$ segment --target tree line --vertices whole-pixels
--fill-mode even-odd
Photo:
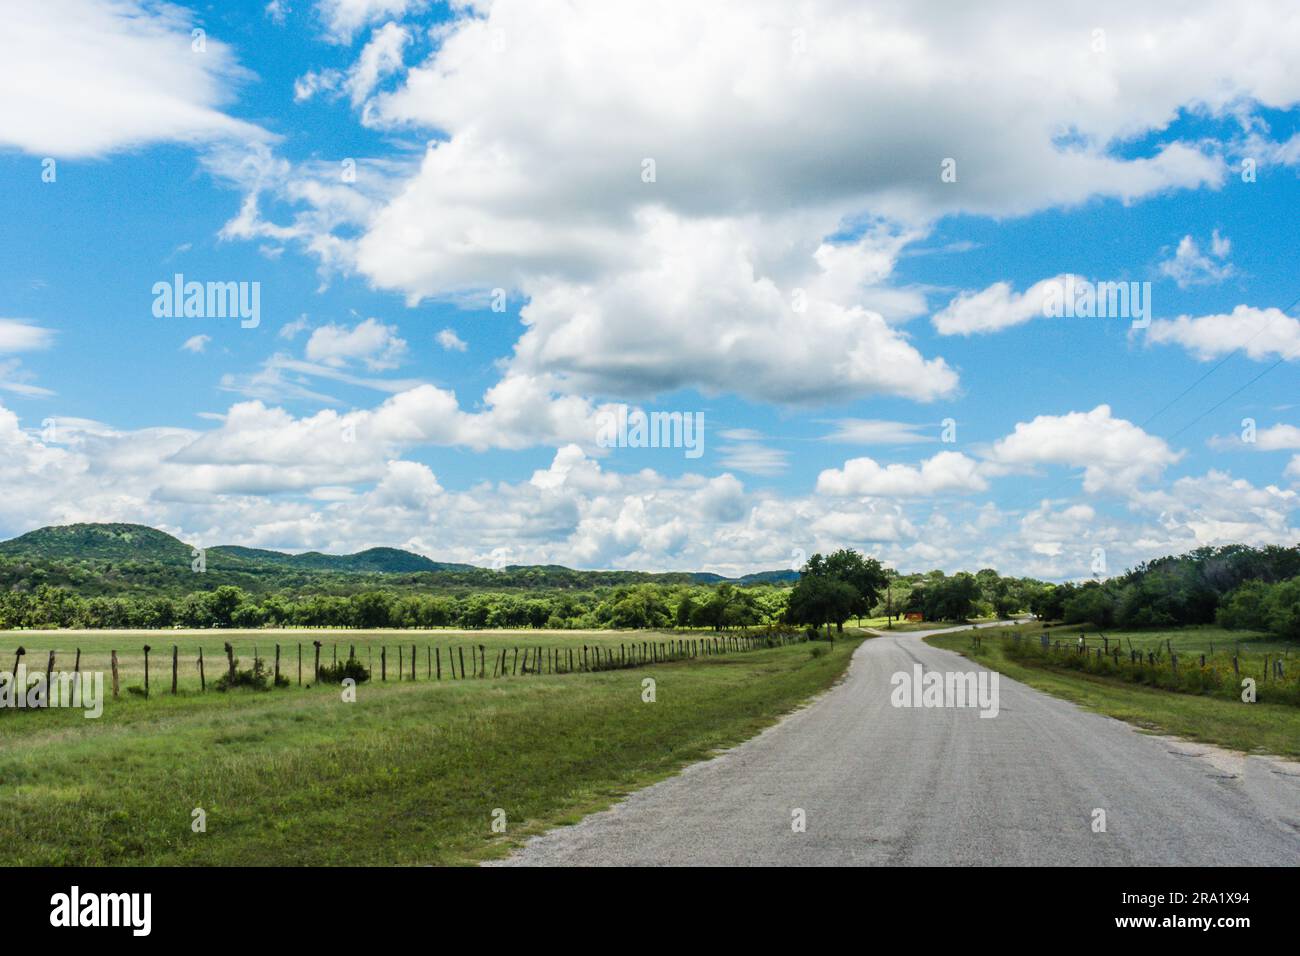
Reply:
[[[1121,576],[1106,581],[1046,586],[1032,597],[1029,608],[1042,619],[1091,624],[1098,628],[1140,629],[1217,623],[1223,627],[1271,632],[1290,639],[1300,639],[1300,549],[1269,546],[1258,550],[1241,544],[1215,548],[1201,548],[1184,555],[1165,557],[1140,565]]]
[[[705,627],[717,631],[783,622],[789,589],[766,585],[740,587],[725,583],[714,586],[631,585],[594,593],[541,593],[529,595],[487,592],[462,595],[414,594],[397,590],[371,590],[345,595],[256,595],[231,584],[174,597],[166,594],[83,597],[65,588],[42,585],[31,591],[0,591],[0,628],[85,628],[89,629],[318,627],[341,628],[646,628]]]
[[[168,590],[84,594],[74,586],[29,582],[0,591],[0,628],[249,628],[272,627],[386,628],[706,628],[714,630],[783,624],[841,630],[850,619],[918,616],[936,622],[1033,612],[1039,619],[1133,629],[1213,623],[1300,639],[1300,548],[1235,546],[1202,549],[1145,563],[1111,580],[1053,585],[1032,579],[1003,576],[993,569],[947,575],[940,571],[903,575],[849,548],[809,558],[796,583],[692,584],[674,581],[634,582],[580,591],[563,588],[446,593],[397,575],[348,581],[352,591],[319,594],[319,579],[308,594],[291,588],[259,593],[229,583],[177,595]]]

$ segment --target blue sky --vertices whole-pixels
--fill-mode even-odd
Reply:
[[[1008,20],[910,6],[809,3],[795,21],[781,4],[664,5],[495,2],[455,8],[409,0],[333,0],[191,6],[65,0],[19,6],[0,45],[0,77],[16,120],[0,131],[0,361],[0,535],[76,520],[142,521],[197,541],[304,550],[400,545],[448,560],[738,572],[789,565],[813,550],[857,546],[905,570],[989,567],[1061,580],[1114,572],[1155,555],[1232,542],[1295,544],[1300,469],[1296,274],[1300,82],[1288,65],[1300,13],[1282,4],[1239,14],[1191,1],[1176,13],[1115,3],[1069,5],[1051,19],[1017,7]],[[618,404],[705,415],[705,450],[600,447],[597,422]],[[1150,283],[1150,328],[1123,317],[1044,317],[1043,290],[1069,272],[1087,281]],[[153,286],[173,277],[260,284],[259,325],[214,316],[155,317]]]

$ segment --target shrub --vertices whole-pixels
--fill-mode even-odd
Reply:
[[[227,670],[215,683],[216,690],[224,692],[232,688],[245,687],[257,690],[269,690],[271,686],[271,677],[262,658],[256,657],[252,669],[238,670],[239,659],[235,659],[235,668],[233,672]],[[288,680],[282,675],[276,686],[288,686]]]
[[[340,684],[346,679],[350,678],[359,684],[370,680],[370,671],[355,658],[350,659],[321,667],[318,682]]]

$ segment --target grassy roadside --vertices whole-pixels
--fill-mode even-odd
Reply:
[[[924,638],[929,644],[957,652],[1032,687],[1076,703],[1093,711],[1117,718],[1148,731],[1179,736],[1250,753],[1265,753],[1300,759],[1300,709],[1288,705],[1262,703],[1248,704],[1205,696],[1178,693],[1089,674],[1028,666],[1007,657],[997,636],[1002,629],[982,631],[982,648],[973,648],[969,630]]]
[[[841,676],[859,640],[848,635],[832,644],[803,644],[622,671],[444,683],[363,684],[353,704],[342,703],[338,688],[319,687],[295,692],[158,696],[149,701],[123,699],[94,721],[71,711],[8,714],[0,722],[0,865],[460,864],[502,854],[528,834],[577,819],[627,793],[752,735]],[[207,812],[207,833],[191,832],[191,812],[198,806]],[[508,835],[491,832],[495,809],[505,810]],[[646,677],[656,680],[654,704],[641,700]]]

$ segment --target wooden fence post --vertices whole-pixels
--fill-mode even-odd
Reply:
[[[274,675],[273,686],[278,686],[280,678],[281,647],[278,641],[275,645],[275,656]]]
[[[441,674],[442,670],[441,663],[441,652],[440,648],[435,648],[436,666],[436,680],[441,681]]]
[[[51,681],[52,673],[55,661],[55,651],[51,650],[48,657],[45,684],[45,706],[48,707],[51,701]]]
[[[458,647],[458,653],[460,664],[460,675],[461,679],[465,679],[465,673],[463,653],[463,645]]]
[[[149,655],[151,648],[149,645],[144,645],[144,695],[148,700],[150,683],[149,680]]]
[[[173,649],[172,674],[172,683],[171,692],[174,696],[177,692],[178,674],[178,646],[174,644]]]
[[[381,681],[386,681],[386,645],[381,648]]]
[[[111,650],[112,695],[115,700],[119,697],[119,679],[117,654],[116,650]]]
[[[225,642],[224,647],[228,660],[228,681],[233,689],[235,678],[236,665],[233,650],[233,645],[229,642]]]
[[[76,650],[76,654],[74,666],[74,674],[79,675],[79,665],[81,653],[79,646]]]
[[[198,652],[198,666],[201,684],[201,692],[206,692],[203,652],[201,645]]]
[[[319,683],[320,665],[320,650],[322,645],[320,641],[313,641],[315,651],[314,670],[314,683]]]

